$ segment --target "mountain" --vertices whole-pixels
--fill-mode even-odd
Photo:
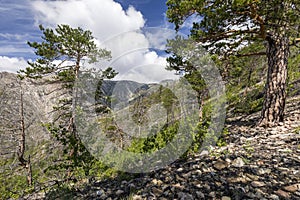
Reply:
[[[108,102],[104,102],[111,108],[117,109],[115,107],[124,103],[126,104],[137,94],[142,90],[149,90],[151,86],[152,85],[141,83],[136,82],[134,81],[124,80],[116,81],[106,80],[102,83],[101,88],[102,93],[104,96],[108,96],[114,98],[113,101],[111,100]]]
[[[211,198],[224,199],[252,199],[257,197],[261,199],[299,199],[299,177],[300,148],[299,144],[300,116],[300,80],[294,80],[289,85],[285,122],[276,127],[270,128],[256,127],[254,123],[258,121],[260,113],[251,108],[249,112],[228,111],[224,132],[222,136],[220,146],[212,147],[210,152],[206,151],[188,156],[184,159],[179,159],[165,168],[152,173],[134,175],[121,173],[117,179],[110,179],[112,173],[110,168],[103,172],[103,166],[93,170],[97,172],[100,179],[105,176],[106,180],[97,180],[87,183],[81,180],[75,185],[65,187],[63,172],[56,168],[51,174],[48,170],[57,160],[63,160],[62,145],[55,140],[45,129],[42,124],[50,121],[53,116],[52,110],[58,99],[64,95],[58,83],[48,85],[46,81],[24,79],[21,85],[16,74],[1,72],[0,77],[0,182],[0,199],[15,198],[34,192],[27,199],[116,199],[125,198],[142,199],[153,198],[172,199],[176,198],[185,199],[207,199]],[[148,108],[162,98],[158,98],[159,84],[146,84],[129,81],[104,81],[99,89],[102,95],[110,98],[98,98],[95,94],[90,96],[97,102],[104,103],[111,109],[119,110],[135,106],[143,112]],[[23,91],[24,113],[26,128],[26,149],[25,158],[31,157],[32,166],[35,184],[34,188],[26,187],[26,171],[19,165],[16,153],[20,138],[20,125],[21,91]],[[246,102],[254,102],[262,89],[255,90],[256,84],[253,89],[247,90],[247,94],[242,90],[235,93],[238,98],[228,98],[234,108],[241,107],[243,111],[250,108]],[[110,126],[110,139],[119,145],[123,144],[117,140],[126,138],[122,131]],[[145,101],[139,101],[139,96],[149,96]],[[166,88],[165,98],[170,99],[169,92]],[[148,140],[150,145],[156,141]],[[53,187],[60,184],[61,188]],[[125,103],[129,107],[122,107]],[[92,92],[97,91],[92,88]],[[167,103],[164,108],[168,108]],[[258,104],[255,108],[260,108]]]
[[[59,89],[61,88],[59,83],[50,84],[45,80],[39,80],[25,79],[21,82],[16,74],[5,72],[0,72],[0,101],[1,105],[0,110],[0,151],[2,156],[9,157],[13,157],[16,152],[20,136],[19,132],[21,124],[20,116],[21,100],[21,93],[23,98],[25,123],[28,126],[26,132],[28,135],[27,140],[29,147],[33,144],[41,143],[52,138],[42,125],[42,124],[50,121],[53,117],[53,108],[57,103],[60,98],[64,96],[64,91]],[[105,103],[110,107],[114,107],[123,103],[127,103],[141,90],[147,90],[155,84],[147,85],[149,84],[139,83],[132,81],[113,81],[107,80],[102,83],[101,88],[101,95],[106,96],[114,96],[114,101],[106,101],[100,103]]]
[[[0,188],[0,199],[2,199],[1,195],[7,194],[7,188],[16,188],[16,194],[20,192],[17,188],[22,188],[26,181],[22,179],[26,177],[18,172],[24,171],[19,164],[17,157],[18,148],[21,140],[22,104],[23,105],[26,139],[25,159],[31,156],[32,169],[35,170],[33,174],[38,174],[39,178],[34,180],[38,181],[64,178],[54,174],[45,173],[50,165],[57,160],[63,159],[62,146],[46,129],[43,124],[51,122],[54,117],[53,107],[57,104],[59,99],[63,98],[66,94],[59,83],[49,83],[48,79],[40,80],[25,79],[21,81],[16,74],[5,72],[0,72],[0,164],[0,180],[4,184]],[[139,83],[132,81],[104,81],[101,86],[101,95],[108,96],[114,96],[114,101],[109,101],[105,100],[109,107],[115,106],[117,102],[128,102],[130,98],[134,97],[140,90],[148,90],[152,86],[147,84]],[[112,134],[112,140],[119,140],[118,135]],[[96,90],[94,93],[94,102],[97,102]],[[13,185],[17,182],[21,184],[18,186]]]

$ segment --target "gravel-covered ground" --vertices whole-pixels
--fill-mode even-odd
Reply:
[[[224,200],[255,199],[300,199],[300,96],[289,99],[286,110],[286,121],[277,127],[271,128],[255,127],[258,117],[259,112],[248,116],[242,116],[227,119],[226,127],[228,128],[230,134],[223,136],[227,144],[226,146],[214,148],[213,152],[202,152],[185,160],[179,160],[166,168],[149,174],[139,174],[130,179],[124,180],[107,180],[100,182],[96,182],[83,189],[77,191],[77,195],[74,199],[155,199],[180,199],[184,200],[199,199],[220,199]]]

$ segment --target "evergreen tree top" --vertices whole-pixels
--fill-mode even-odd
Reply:
[[[299,41],[300,34],[299,30],[300,18],[300,2],[296,0],[216,0],[168,0],[167,3],[168,8],[167,15],[170,21],[176,25],[176,30],[179,30],[181,25],[189,18],[193,15],[197,20],[193,21],[193,25],[191,28],[191,35],[195,40],[203,43],[208,48],[213,49],[213,52],[219,54],[233,51],[242,45],[248,44],[257,41],[267,40],[268,36],[279,35],[281,34],[289,38],[291,44],[295,44]]]

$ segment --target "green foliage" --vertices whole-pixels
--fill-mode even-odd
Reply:
[[[208,145],[226,146],[226,142],[224,141],[222,136],[229,134],[226,128],[221,133],[219,132],[215,132],[213,126],[215,125],[211,123],[212,109],[212,105],[209,101],[203,105],[203,119],[198,123],[196,127],[194,127],[193,136],[193,140],[192,144],[187,153],[189,154],[193,154],[198,152],[201,150],[205,149],[210,150]]]
[[[137,153],[151,153],[161,149],[173,139],[176,134],[178,130],[178,126],[179,126],[178,122],[175,122],[174,124],[166,126],[161,130],[157,133],[151,136],[146,138],[142,138],[134,139],[131,144],[128,148],[127,151]]]
[[[110,59],[110,52],[104,49],[98,49],[94,41],[94,38],[91,31],[80,28],[73,28],[68,25],[58,25],[54,30],[49,28],[45,28],[40,24],[40,29],[43,34],[42,39],[44,40],[40,43],[36,42],[28,42],[29,46],[35,49],[35,53],[38,57],[35,62],[29,62],[30,67],[19,71],[27,77],[34,78],[40,78],[46,75],[55,74],[59,80],[62,80],[67,82],[72,83],[74,80],[76,69],[80,67],[80,61],[86,60],[91,63],[95,63],[100,59]],[[68,61],[69,62],[75,62],[69,66],[65,66],[64,63]],[[58,65],[54,63],[54,60],[61,61]]]
[[[26,176],[22,167],[23,166],[16,165],[16,158],[12,157],[8,158],[1,157],[0,164],[1,173],[0,174],[0,182],[1,180],[0,189],[0,199],[17,199],[25,195],[33,192],[34,190],[34,186],[28,186]],[[35,172],[32,173],[35,174]]]
[[[296,134],[300,134],[300,126],[298,127],[297,127],[292,131]]]
[[[228,103],[230,103],[231,104],[229,108],[234,108],[233,112],[236,113],[242,113],[249,114],[260,111],[262,109],[263,101],[263,89],[262,85],[257,85],[255,88],[255,86],[250,89],[246,92],[242,90],[243,91],[236,92],[238,93],[229,92],[231,96],[232,97],[228,98]]]
[[[267,70],[267,62],[266,58],[259,56],[244,56],[246,57],[231,56],[226,63],[226,67],[227,73],[225,77],[228,81],[230,85],[240,86],[240,89],[244,89],[253,85],[259,83],[266,78]],[[240,53],[246,55],[252,52],[261,52],[265,51],[265,47],[261,44],[256,42],[256,43],[251,44],[240,49]]]
[[[120,174],[125,179],[127,176],[96,160],[86,149],[76,134],[68,128],[68,123],[72,117],[72,96],[60,99],[53,109],[59,113],[57,120],[44,124],[47,129],[59,143],[54,150],[50,149],[51,143],[39,144],[34,148],[29,148],[27,153],[32,156],[33,180],[39,187],[50,180],[63,180],[68,177],[67,171],[71,172],[71,176],[76,180],[88,180],[95,177],[102,178],[109,178]],[[82,67],[81,62],[75,63],[86,59],[90,62],[94,62],[98,59],[105,59],[110,58],[110,53],[106,50],[97,49],[90,31],[85,31],[80,28],[74,29],[66,25],[60,25],[54,30],[39,26],[43,34],[43,43],[29,42],[28,44],[35,49],[38,58],[35,62],[29,63],[30,67],[20,72],[22,77],[38,78],[50,75],[55,77],[54,81],[60,81],[71,96],[76,78],[76,67]],[[266,62],[264,58],[258,57],[239,57],[239,55],[265,51],[264,46],[257,42],[255,38],[247,33],[241,31],[228,35],[235,40],[240,34],[246,39],[254,43],[239,49],[237,56],[233,56],[224,63],[215,53],[212,57],[219,67],[225,66],[223,72],[227,82],[227,96],[229,107],[237,113],[252,113],[261,109],[263,87],[262,80],[266,73]],[[131,108],[133,120],[138,123],[146,123],[145,113],[154,104],[161,103],[168,114],[168,123],[160,130],[153,130],[153,134],[146,138],[134,138],[130,146],[125,149],[135,153],[151,153],[163,148],[174,139],[178,131],[179,121],[173,120],[171,112],[177,113],[178,102],[171,90],[162,87],[147,98],[135,101]],[[171,8],[168,12],[178,27],[187,17],[196,12],[205,19],[199,24],[195,23],[192,32],[193,37],[207,39],[206,36],[210,35],[212,39],[218,39],[216,32],[228,31],[221,26],[231,22],[239,23],[250,18],[242,16],[238,21],[235,17],[237,13],[223,13],[229,8],[227,2],[222,6],[222,1],[214,1],[209,6],[206,1],[169,0],[167,5]],[[169,69],[178,71],[184,70],[184,76],[192,86],[195,91],[199,92],[199,100],[205,99],[205,82],[192,64],[179,55],[186,55],[195,48],[177,44],[185,44],[183,40],[179,38],[183,43],[176,41],[169,41],[170,48],[168,53],[173,53],[169,59]],[[202,107],[203,117],[196,127],[192,127],[193,143],[185,155],[197,152],[201,149],[204,139],[214,141],[219,146],[227,145],[224,139],[216,137],[220,134],[209,132],[210,120],[212,106],[207,100]],[[1,185],[0,190],[0,199],[18,198],[34,189],[27,186],[25,176],[13,173],[19,169],[13,169],[14,172],[8,170],[0,174]],[[300,57],[298,48],[292,48],[289,60],[288,76],[289,89],[291,96],[300,77],[299,65]],[[47,199],[67,199],[74,198],[74,188],[66,182],[47,191]],[[113,118],[103,118],[101,124],[107,124],[104,130],[113,141],[119,130],[115,124]],[[253,1],[239,0],[232,4],[233,11],[247,12]],[[113,78],[116,73],[110,68],[101,72],[103,78]],[[253,152],[252,143],[243,146],[249,158]],[[99,104],[98,113],[109,113],[109,108]],[[9,166],[15,161],[7,159],[0,162],[0,166]],[[215,46],[223,50],[228,45],[221,43]],[[229,16],[234,18],[229,18],[227,23],[219,20]],[[296,21],[294,15],[291,11],[288,18]],[[56,59],[63,61],[59,64],[53,64]],[[65,66],[66,61],[73,62],[70,66]],[[99,90],[96,96],[100,98],[102,94]],[[260,0],[254,2],[266,6]],[[299,127],[293,131],[300,134]],[[225,128],[222,135],[229,134]],[[233,49],[237,47],[238,43],[232,45]],[[253,27],[259,25],[254,22]],[[273,18],[273,12],[269,15]],[[269,9],[271,5],[263,10]],[[291,33],[292,37],[296,33]],[[42,146],[47,146],[43,150]],[[280,12],[279,16],[284,13]]]
[[[200,66],[195,66],[195,63],[199,65],[200,63],[204,66],[207,62],[205,53],[200,50],[200,52],[195,50],[195,44],[192,40],[184,38],[180,36],[176,36],[176,38],[172,40],[168,40],[166,53],[167,51],[170,55],[167,59],[168,64],[166,70],[174,70],[179,73],[183,75],[186,80],[191,84],[194,90],[200,93],[204,90],[206,86],[205,82],[200,73],[199,69],[196,68]]]
[[[208,99],[208,92],[207,85],[206,81],[207,81],[211,78],[209,72],[204,66],[214,66],[210,55],[206,54],[201,47],[197,46],[191,39],[186,39],[180,36],[176,36],[176,38],[172,40],[168,40],[166,52],[171,55],[166,59],[168,63],[166,69],[169,70],[175,70],[178,74],[183,76],[185,81],[186,79],[196,93],[197,102],[201,110],[204,103],[204,101]],[[205,115],[204,113],[200,114],[200,118]],[[205,76],[205,79],[202,77]]]
[[[228,109],[233,111],[235,114],[241,113],[250,114],[261,110],[263,102],[264,92],[264,80],[266,73],[267,68],[267,64],[265,58],[257,56],[253,56],[251,57],[244,57],[242,58],[232,57],[225,63],[227,66],[227,73],[225,79],[227,79],[226,91],[227,97]],[[291,55],[289,59],[288,72],[288,92],[292,95],[298,91],[296,87],[297,82],[300,78],[299,63],[300,59],[297,48],[292,48]],[[260,51],[265,48],[258,44],[254,44],[245,47],[240,51],[246,54],[252,51]]]
[[[293,48],[291,48],[291,55],[289,59],[288,72],[288,93],[289,95],[293,95],[295,93],[300,93],[299,88],[296,87],[299,85],[300,75],[300,56],[299,49],[295,47]],[[298,81],[298,85],[297,83]]]
[[[252,142],[248,142],[242,146],[244,147],[242,148],[246,151],[246,155],[249,159],[251,157],[255,150],[254,149],[253,144],[250,143]]]
[[[250,114],[257,111],[261,110],[263,102],[264,83],[263,80],[264,80],[267,68],[265,58],[259,56],[255,56],[239,58],[233,56],[225,63],[226,67],[226,76],[223,78],[227,80],[226,90],[228,109],[236,113],[243,113]],[[243,54],[247,54],[253,51],[260,51],[264,49],[264,47],[258,44],[254,44],[245,47],[240,50]]]
[[[118,175],[119,173],[119,172],[112,168],[111,168],[103,163],[104,162],[99,161],[95,161],[91,168],[90,169],[90,173],[92,176],[93,177],[97,177],[99,179],[105,179],[112,178]]]
[[[193,134],[193,142],[190,149],[189,149],[188,153],[191,154],[192,152],[192,154],[197,152],[201,149],[203,142],[205,138],[205,137],[209,137],[208,132],[208,130],[210,123],[209,121],[205,121],[203,122],[199,122],[195,129],[195,130]]]
[[[227,53],[231,54],[238,51],[238,47],[242,46],[245,42],[249,43],[266,40],[267,34],[274,34],[283,30],[278,28],[278,26],[285,27],[284,30],[288,37],[294,38],[299,37],[298,25],[299,23],[299,2],[288,0],[281,1],[281,0],[266,1],[254,0],[256,1],[246,0],[225,1],[185,0],[168,0],[166,4],[168,5],[167,16],[170,22],[175,24],[177,31],[183,23],[192,16],[194,17],[193,25],[191,29],[191,37],[197,41],[202,42],[209,50],[215,54],[222,54]]]
[[[261,99],[255,99],[247,113],[255,111],[259,108],[263,108],[261,118],[259,124],[271,125],[283,120],[283,106],[276,110],[274,103],[268,103],[267,99],[272,99],[282,95],[279,94],[284,92],[285,88],[281,84],[285,85],[286,71],[285,67],[280,70],[272,70],[281,65],[278,60],[281,59],[283,65],[288,65],[284,56],[288,56],[290,45],[296,45],[300,40],[300,35],[299,28],[300,18],[299,1],[287,0],[279,0],[269,1],[253,0],[222,1],[216,0],[212,1],[198,0],[168,0],[167,3],[168,8],[167,13],[170,22],[175,24],[175,29],[179,30],[186,20],[192,19],[193,24],[190,28],[190,34],[189,39],[194,40],[197,45],[189,51],[192,52],[198,50],[197,44],[201,45],[209,52],[225,61],[231,61],[230,65],[234,65],[234,71],[228,68],[223,71],[227,77],[227,81],[232,81],[229,75],[238,76],[242,76],[245,71],[241,64],[247,62],[249,69],[249,77],[247,82],[239,80],[237,81],[247,83],[243,86],[247,89],[252,83],[251,77],[256,65],[260,65],[260,59],[254,60],[252,65],[246,60],[251,56],[255,56],[267,55],[268,61],[268,66],[265,96],[264,106],[261,106]],[[179,54],[174,59],[172,54],[169,61],[174,62],[181,66],[186,57]],[[283,102],[279,105],[285,105],[285,95],[279,100]],[[279,53],[272,53],[272,47]],[[276,113],[271,117],[266,117],[272,113]],[[261,78],[265,77],[262,72]],[[226,73],[231,70],[231,74]],[[268,48],[263,47],[265,44]],[[251,48],[244,48],[246,46]]]
[[[26,194],[26,189],[27,181],[25,176],[23,175],[15,175],[9,178],[8,180],[7,177],[3,176],[0,177],[1,184],[0,189],[0,198],[3,199],[7,199],[11,198],[16,199],[20,197],[25,194]],[[27,192],[31,191],[27,189]]]
[[[186,124],[186,126],[189,126],[188,130],[191,130],[190,134],[192,135],[192,144],[182,157],[184,157],[189,154],[193,154],[197,152],[203,148],[203,144],[204,140],[212,144],[223,145],[227,145],[223,140],[219,140],[220,133],[215,133],[211,131],[214,129],[208,128],[212,125],[211,123],[212,105],[211,103],[207,103],[203,105],[203,119],[195,126],[190,124]],[[172,124],[168,124],[156,133],[146,138],[138,138],[133,140],[131,144],[127,149],[129,152],[140,153],[152,153],[159,150],[163,148],[175,138],[178,133],[178,129],[180,125],[180,121],[176,121],[176,122]],[[228,134],[225,129],[223,134]]]
[[[89,176],[89,170],[94,161],[93,157],[86,148],[76,135],[72,134],[69,134],[67,129],[62,127],[57,127],[51,124],[47,124],[46,126],[49,132],[59,141],[63,144],[64,148],[63,152],[66,156],[66,160],[71,161],[70,163],[62,163],[58,165],[52,167],[51,169],[66,169],[70,170],[79,167],[83,169],[84,171],[85,176]]]
[[[100,85],[102,80],[113,78],[117,73],[110,67],[104,70],[88,69],[82,72],[84,60],[90,63],[94,63],[101,59],[110,59],[110,52],[105,49],[99,49],[96,45],[93,37],[91,31],[80,28],[73,28],[68,25],[59,25],[54,29],[44,27],[40,24],[40,29],[42,32],[42,42],[28,42],[29,46],[35,49],[35,54],[39,57],[33,62],[29,62],[30,67],[28,67],[24,70],[20,70],[20,78],[37,78],[50,77],[45,84],[57,83],[61,84],[56,88],[62,95],[57,97],[57,105],[53,106],[54,115],[54,119],[44,125],[51,134],[61,145],[61,155],[53,159],[53,163],[45,168],[45,173],[51,174],[56,173],[60,174],[62,179],[69,179],[71,176],[73,180],[88,178],[94,174],[93,170],[98,164],[95,159],[85,147],[79,137],[76,125],[78,107],[77,94],[81,86],[80,84],[74,85],[79,78],[88,80],[96,76]],[[101,96],[101,93],[97,93],[97,96]]]
[[[178,113],[178,107],[179,103],[177,98],[172,91],[168,88],[161,85],[158,89],[157,87],[156,90],[150,94],[139,94],[140,96],[135,99],[133,104],[129,109],[132,114],[132,116],[131,116],[133,120],[136,124],[144,124],[148,122],[147,115],[148,111],[153,105],[161,103],[162,107],[163,106],[167,113],[167,123],[172,122],[173,122],[175,117],[176,113]]]

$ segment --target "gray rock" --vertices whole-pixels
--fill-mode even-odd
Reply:
[[[155,187],[153,187],[152,190],[153,194],[157,197],[161,196],[163,193],[163,191],[162,190]]]
[[[205,196],[202,192],[198,191],[196,191],[197,200],[198,199],[204,199],[205,197]]]
[[[254,187],[262,187],[266,185],[264,182],[257,181],[253,181],[252,183],[251,181],[251,185]]]
[[[204,150],[198,155],[201,157],[205,157],[209,155],[209,151],[205,150]]]
[[[285,186],[283,189],[286,191],[291,192],[295,192],[299,190],[300,192],[300,183],[296,184],[290,185],[289,186]]]
[[[208,196],[212,198],[215,198],[216,196],[216,192],[213,191],[209,193]]]
[[[221,160],[217,160],[214,164],[215,165],[213,165],[215,169],[220,170],[222,170],[228,167],[228,163],[225,161]]]
[[[274,194],[273,194],[269,196],[270,199],[275,200],[280,200],[279,196]]]
[[[178,196],[180,199],[181,200],[194,200],[194,197],[190,194],[185,193],[181,192],[180,193],[179,191]]]
[[[132,200],[143,200],[142,196],[138,195],[133,195],[132,198]]]
[[[223,200],[231,200],[231,198],[227,196],[224,196],[220,199]]]
[[[104,190],[97,190],[96,193],[97,196],[103,196],[101,195],[105,194]]]
[[[281,197],[284,198],[289,199],[290,197],[289,193],[286,192],[282,190],[278,190],[274,192],[276,193],[274,194],[276,194]]]
[[[260,175],[269,174],[271,173],[271,169],[263,168],[259,168],[261,169],[258,169],[257,173]]]
[[[114,193],[118,196],[119,196],[125,192],[122,190],[118,190]]]
[[[239,157],[237,158],[232,162],[232,166],[239,168],[244,166],[245,164],[245,163],[242,158]]]
[[[183,168],[179,168],[175,171],[180,172],[184,171],[183,170]]]

